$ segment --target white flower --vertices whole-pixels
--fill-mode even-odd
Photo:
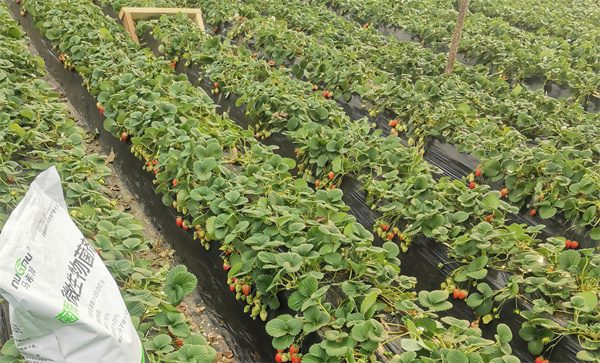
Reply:
[[[328,225],[331,226],[335,226],[334,222],[330,220],[328,220]]]

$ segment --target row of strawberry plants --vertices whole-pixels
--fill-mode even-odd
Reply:
[[[433,53],[411,44],[394,42],[386,44],[387,40],[375,31],[366,31],[322,9],[313,9],[301,3],[281,4],[270,3],[268,7],[262,7],[260,2],[232,7],[233,2],[225,4],[203,1],[202,5],[207,9],[211,21],[237,23],[243,29],[235,29],[228,34],[232,36],[249,33],[273,58],[275,65],[283,64],[286,59],[299,55],[298,63],[291,68],[293,72],[331,89],[331,96],[348,100],[353,93],[358,93],[366,100],[381,105],[370,108],[373,115],[389,105],[398,113],[411,113],[404,108],[406,102],[417,102],[424,96],[413,95],[405,90],[403,83],[410,79],[411,84],[420,78],[424,83],[420,84],[420,91],[434,89],[433,95],[425,94],[435,102],[441,90],[464,93],[465,86],[470,87],[467,95],[455,100],[454,104],[467,103],[476,107],[478,111],[497,122],[512,125],[529,134],[558,135],[565,126],[576,126],[582,122],[588,127],[594,127],[593,115],[582,118],[582,108],[558,103],[538,93],[524,92],[520,86],[512,92],[498,76],[487,79],[482,71],[471,67],[456,70],[466,83],[445,82],[438,80],[431,86],[424,75],[434,76],[443,70],[443,56],[434,61]],[[261,11],[285,19],[292,30],[285,30],[286,24],[268,24],[266,16],[260,16]],[[437,134],[452,135],[455,130],[449,129],[452,125],[445,125],[434,128]],[[307,30],[316,36],[326,38],[326,44],[319,46],[320,40],[309,38],[299,30]],[[496,102],[488,96],[503,99],[500,107],[494,106]],[[404,72],[402,82],[394,70],[399,68]],[[393,78],[402,85],[384,85]],[[563,136],[561,144],[569,144],[573,141]],[[332,53],[326,49],[332,46],[339,48]],[[589,132],[582,129],[579,133],[583,138]],[[535,114],[521,111],[541,109]],[[335,34],[342,32],[348,33],[344,38]],[[401,100],[394,100],[399,94],[403,96]],[[426,65],[430,63],[434,66],[428,70]],[[356,66],[356,58],[361,60]],[[451,104],[444,107],[452,109]],[[244,15],[234,16],[237,12]],[[362,64],[366,59],[370,63]],[[378,72],[378,68],[382,68],[383,72]],[[426,72],[419,71],[422,67]]]
[[[467,56],[476,57],[479,63],[492,67],[495,71],[517,80],[538,76],[562,84],[568,84],[577,101],[583,101],[600,89],[600,77],[598,73],[599,55],[593,41],[570,44],[564,38],[549,36],[539,36],[514,27],[498,18],[490,18],[479,12],[468,16],[465,21],[459,50],[465,52]],[[435,47],[442,46],[450,43],[457,13],[450,0],[445,2],[423,2],[393,3],[375,0],[367,2],[348,0],[324,0],[311,2],[319,4],[331,4],[344,13],[349,12],[363,22],[379,24],[383,22],[393,26],[397,26],[422,38],[424,42]]]
[[[240,73],[239,69],[253,69],[243,60],[239,60],[235,63],[233,54],[238,54],[239,58],[251,58],[250,54],[234,50],[229,45],[218,47],[214,44],[214,39],[201,43],[197,41],[202,38],[198,31],[194,35],[194,25],[190,23],[185,27],[186,18],[182,17],[183,18],[175,19],[162,18],[157,27],[150,25],[150,31],[157,37],[163,41],[161,48],[169,51],[170,56],[175,56],[176,51],[185,53],[187,58],[192,62],[200,60],[200,56],[206,61],[210,58],[210,65],[205,65],[200,69],[210,75],[212,81],[219,80],[215,85],[215,89],[221,89],[227,92],[240,93],[241,89],[244,96],[244,79],[241,75],[228,77],[223,75],[231,75],[235,73]],[[512,263],[507,269],[504,256],[498,257],[505,254],[507,250],[513,249],[511,256],[511,261],[519,261],[523,259],[523,254],[527,254],[530,259],[533,255],[531,249],[538,242],[526,234],[530,233],[535,232],[535,228],[529,230],[525,233],[518,227],[513,226],[504,230],[500,228],[494,233],[486,233],[488,238],[486,243],[482,244],[482,248],[488,249],[490,257],[488,265],[499,269],[514,272],[522,271],[517,263]],[[479,299],[478,295],[474,295],[470,303],[480,315],[484,316],[484,322],[492,317],[492,311],[491,300],[483,301],[490,298],[492,294],[499,297],[497,301],[505,300],[508,296],[516,296],[507,290],[513,290],[521,285],[521,290],[530,289],[532,278],[524,278],[520,280],[516,279],[511,280],[510,285],[504,290],[493,292],[484,287],[480,288],[491,294],[485,299]],[[322,125],[318,126],[313,124],[309,129],[332,130],[320,135],[322,140],[331,140],[334,144],[339,140],[348,140],[352,138],[352,135],[358,135],[364,137],[360,143],[365,143],[367,147],[372,147],[376,144],[371,144],[372,139],[368,137],[368,125],[362,125],[367,128],[360,129],[360,124],[356,125],[357,128],[350,133],[345,132],[343,127],[332,129]],[[463,241],[456,245],[460,251],[454,255],[459,261],[479,255],[472,245],[467,248],[464,243],[472,233],[475,235],[480,235],[483,230],[487,232],[487,226],[480,225],[472,232],[470,230],[461,237]],[[475,274],[476,266],[480,265],[485,266],[488,260],[488,257],[480,258],[467,267],[456,271],[454,275],[459,283],[466,281],[469,273],[474,275],[481,274],[481,270]],[[366,151],[359,148],[352,149],[352,145],[346,145],[350,150],[342,150],[342,153],[349,151],[347,155],[356,155],[360,161],[360,155]],[[263,65],[261,69],[263,70],[260,78],[269,85],[272,85],[269,73],[269,68]],[[571,284],[572,289],[572,295],[580,294],[585,287]],[[502,247],[498,246],[492,249],[489,249],[491,243],[492,245],[495,239],[505,239]],[[565,268],[559,265],[558,260],[553,262],[553,266],[544,266],[552,271],[556,267],[558,271]],[[429,190],[421,194],[427,199],[440,199],[441,194],[436,194],[439,196],[434,198]],[[273,113],[282,113],[282,108],[275,104],[268,108]],[[302,141],[301,145],[309,145],[306,140],[302,140],[298,137],[294,137],[295,133],[288,133],[295,142]],[[536,341],[532,344],[534,352],[538,346],[543,347],[541,341]],[[485,199],[487,203],[493,203],[494,196],[488,194]],[[555,250],[564,243],[560,240],[553,241]],[[557,277],[549,275],[548,286],[556,285],[552,280]],[[447,181],[440,183],[446,187],[438,187],[437,190],[449,189]],[[516,253],[513,248],[520,244],[522,254]],[[417,182],[410,178],[408,185],[415,183],[422,183],[425,179],[423,178]],[[464,189],[457,188],[459,198],[463,198]],[[398,144],[389,143],[391,150],[398,150]],[[405,164],[410,160],[402,160],[404,168],[414,166],[411,164]],[[272,69],[272,73],[277,74],[278,78],[283,78],[280,72]],[[332,156],[325,154],[318,157],[322,159],[332,161],[326,157]],[[403,175],[407,175],[406,170],[393,170],[397,173],[399,172]],[[406,204],[406,200],[399,201],[395,201],[395,207],[401,203]],[[510,236],[515,234],[516,232],[520,232],[517,238],[513,240]],[[447,192],[443,197],[448,200],[451,193]],[[147,24],[140,24],[139,28],[146,29]],[[248,109],[248,114],[255,116],[252,109]],[[549,294],[556,293],[550,289],[544,290]],[[460,233],[461,227],[457,226],[455,233]],[[388,223],[385,228],[391,232],[392,230]],[[389,172],[391,174],[391,170],[384,168],[383,173]],[[587,276],[589,271],[582,271],[582,275]],[[311,160],[311,167],[316,164],[315,160]],[[294,104],[298,105],[300,100],[296,99]],[[255,97],[262,98],[262,92]],[[536,273],[543,273],[538,267]],[[352,171],[350,170],[344,170],[342,174]],[[357,165],[357,163],[350,162],[349,165]],[[194,41],[187,43],[191,37]],[[382,158],[386,160],[385,151]],[[203,50],[202,54],[199,53],[199,48]],[[393,179],[397,174],[389,176]],[[509,248],[511,241],[515,243]],[[377,159],[378,163],[381,164],[381,159]],[[364,163],[358,162],[358,165],[364,165]],[[464,221],[461,220],[456,223],[460,224]],[[544,256],[539,255],[538,260]],[[446,288],[454,290],[451,286]],[[215,48],[220,52],[214,52]],[[224,67],[226,63],[230,67]],[[572,252],[566,252],[565,256]],[[343,153],[344,158],[348,156]],[[406,186],[399,187],[406,189]],[[472,195],[466,198],[473,198]],[[421,224],[422,220],[416,223]],[[529,330],[524,328],[526,333]],[[294,95],[289,95],[289,97],[294,97]],[[333,134],[338,132],[338,136]],[[299,151],[304,151],[302,147]],[[487,286],[487,284],[482,284],[482,286]],[[317,149],[318,145],[313,148]],[[217,63],[217,67],[213,66]],[[378,150],[386,150],[382,148]],[[336,177],[340,175],[336,173]]]
[[[491,119],[473,119],[477,114],[471,108],[474,103],[445,102],[440,100],[436,106],[426,107],[421,103],[414,107],[414,113],[410,114],[411,120],[418,118],[440,121],[437,117],[430,115],[435,112],[432,108],[438,109],[443,108],[443,118],[453,107],[460,118],[449,121],[462,122],[467,134],[464,138],[456,138],[449,140],[460,144],[460,151],[471,151],[476,148],[475,156],[479,157],[486,175],[496,181],[504,177],[506,185],[510,190],[509,197],[512,202],[520,206],[531,200],[532,209],[539,209],[543,218],[550,218],[561,210],[567,219],[577,221],[582,225],[596,226],[598,219],[597,213],[599,209],[595,203],[594,195],[598,193],[598,178],[595,161],[596,145],[589,150],[579,151],[565,145],[559,150],[560,144],[552,139],[541,142],[534,148],[526,147],[526,140],[513,130],[507,128],[500,130]],[[216,3],[207,14],[217,13],[222,17],[225,13],[234,11],[229,4],[228,9],[218,8]],[[251,34],[257,34],[270,24],[256,22],[263,28],[252,28]],[[573,129],[564,124],[562,133],[566,138]],[[511,94],[516,98],[522,91],[516,88]],[[436,129],[435,123],[427,123],[432,129]],[[285,34],[285,28],[276,30],[281,34]],[[594,230],[593,237],[597,238],[599,230]],[[587,124],[591,124],[592,119],[587,117]],[[395,128],[402,128],[400,121]],[[582,132],[587,128],[580,124]],[[593,135],[589,142],[595,142]],[[427,129],[423,126],[416,131]],[[281,36],[289,44],[289,39]],[[305,18],[311,18],[304,13]],[[305,43],[308,37],[303,37]],[[452,103],[460,105],[455,107]]]
[[[560,37],[571,43],[586,41],[598,42],[599,30],[596,25],[600,23],[600,8],[596,7],[596,12],[590,10],[590,5],[594,8],[593,4],[582,2],[550,2],[541,0],[533,1],[523,1],[518,3],[502,0],[498,1],[484,0],[474,0],[469,3],[469,9],[473,12],[480,12],[490,17],[499,17],[513,25],[521,27],[540,35],[549,34]]]
[[[59,95],[52,92],[50,85],[42,79],[44,62],[40,57],[33,57],[29,52],[27,40],[17,22],[11,18],[7,5],[0,3],[0,93],[0,123],[2,131],[2,153],[0,164],[0,229],[4,225],[10,213],[24,196],[28,186],[40,172],[54,165],[62,178],[66,203],[75,222],[94,247],[121,288],[122,294],[136,328],[151,361],[159,361],[156,351],[160,351],[164,361],[178,361],[188,356],[195,356],[199,362],[212,362],[217,354],[202,336],[190,331],[190,324],[183,314],[174,308],[196,286],[196,280],[182,265],[170,270],[168,265],[156,270],[151,261],[137,254],[151,248],[151,243],[142,237],[142,224],[131,215],[117,210],[114,203],[107,198],[104,182],[112,172],[104,163],[104,157],[86,151],[86,145],[91,139],[69,116],[65,104],[59,101]],[[22,361],[17,347],[12,339],[2,348],[3,362]],[[152,317],[154,321],[145,320]]]
[[[421,292],[418,300],[426,309],[419,308],[412,293],[405,292],[415,280],[398,275],[397,248],[391,243],[379,248],[371,245],[372,236],[345,213],[340,190],[313,192],[304,182],[292,179],[287,171],[294,163],[274,155],[272,149],[257,144],[251,133],[241,131],[229,120],[216,115],[208,99],[189,84],[184,77],[172,75],[168,62],[157,60],[129,41],[124,30],[103,17],[99,9],[84,1],[55,3],[51,5],[30,1],[25,2],[45,34],[57,44],[84,78],[91,93],[99,95],[100,108],[107,117],[106,126],[116,135],[133,142],[132,150],[145,159],[156,174],[157,192],[163,192],[165,204],[171,204],[174,196],[178,207],[187,217],[181,224],[184,228],[196,227],[195,235],[207,242],[220,239],[225,254],[233,289],[239,291],[237,296],[247,301],[255,316],[266,318],[266,306],[279,307],[278,291],[292,289],[287,305],[298,312],[297,316],[281,315],[267,322],[267,331],[274,337],[273,344],[279,350],[323,327],[328,327],[320,344],[313,345],[303,357],[305,361],[339,360],[339,357],[368,359],[389,334],[409,345],[417,346],[417,324],[431,321],[435,311],[449,309],[446,292]],[[497,342],[477,338],[481,332],[453,319],[444,319],[459,334],[475,334],[474,342],[461,343],[450,336],[441,337],[447,345],[440,349],[439,336],[420,337],[433,356],[466,355],[447,347],[471,349],[474,355],[484,354],[487,360],[512,361],[506,344],[511,337],[505,326],[500,326]],[[407,329],[402,334],[386,331],[378,320],[380,310],[387,305],[398,313],[412,310],[416,317],[408,314],[402,318]],[[335,285],[348,297],[340,303],[333,304],[323,301],[327,290]],[[288,359],[298,359],[295,347],[285,354]],[[484,353],[476,344],[486,346]],[[71,10],[69,14],[63,11],[67,6]]]
[[[326,56],[317,56],[321,62],[313,65],[300,63],[298,68],[292,67],[296,74],[311,77],[305,70],[314,71],[321,78],[320,82],[331,88],[340,89],[345,92],[333,92],[335,98],[342,96],[346,99],[353,91],[361,95],[369,89],[360,87],[382,85],[393,79],[398,83],[422,81],[426,83],[430,78],[423,76],[436,76],[442,72],[445,61],[443,56],[434,56],[432,52],[410,43],[402,43],[388,40],[376,31],[368,31],[322,8],[315,8],[300,2],[289,4],[271,2],[268,7],[261,2],[255,2],[253,7],[247,6],[240,7],[239,11],[254,19],[255,12],[262,12],[287,21],[289,27],[296,31],[306,30],[318,38],[325,38],[328,46],[334,46],[342,52],[329,54],[322,48],[302,52],[309,47],[305,44],[308,40],[301,35],[287,35],[285,41],[295,44],[294,40],[300,40],[301,46],[297,46],[291,54],[305,53],[303,58],[309,61],[317,50]],[[509,125],[514,125],[522,132],[535,135],[552,136],[561,135],[561,130],[566,126],[576,126],[581,123],[580,116],[583,112],[580,107],[558,103],[538,93],[525,92],[519,87],[513,93],[497,75],[486,78],[483,70],[467,66],[456,71],[465,83],[452,87],[452,92],[468,86],[470,93],[455,101],[476,105],[479,113],[488,117]],[[282,49],[287,49],[282,40],[268,38],[257,44],[263,44],[277,66],[282,62]],[[370,101],[387,99],[396,90],[386,83],[386,88],[368,97]],[[250,26],[253,33],[261,33],[264,40],[269,34],[270,28],[258,28],[247,25],[242,17],[236,20],[242,27]],[[368,63],[354,70],[350,64],[357,58]],[[493,105],[497,102],[489,102],[488,95],[501,100],[504,104],[498,108]],[[590,115],[584,123],[593,127],[596,115]],[[521,110],[533,110],[540,109],[544,112],[521,115]],[[327,62],[334,62],[327,58],[333,58],[335,62],[344,62],[339,65],[330,66]],[[347,68],[352,70],[352,76],[359,79],[348,79]],[[435,82],[439,89],[450,88],[439,82]],[[588,131],[572,129],[581,134],[582,139]],[[398,80],[398,68],[402,69],[402,80]],[[561,137],[562,144],[568,144],[572,141]],[[336,68],[340,71],[336,74],[330,75]],[[345,33],[346,37],[339,37],[340,33]],[[433,97],[438,96],[435,92],[431,92]],[[236,29],[229,34],[236,35]],[[403,99],[411,101],[410,96]],[[341,56],[344,60],[335,60]],[[362,69],[368,68],[368,74]],[[258,23],[265,23],[258,18]],[[431,87],[425,84],[424,89]],[[343,82],[353,84],[349,86]],[[325,67],[320,63],[326,63]]]

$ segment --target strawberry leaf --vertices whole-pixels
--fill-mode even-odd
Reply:
[[[204,345],[184,345],[179,350],[177,354],[180,362],[199,363],[208,363],[212,362],[216,359],[217,355],[216,351],[211,347]]]
[[[594,239],[595,240],[600,240],[600,228],[595,228],[590,231],[590,238]]]
[[[484,171],[487,176],[491,178],[495,177],[500,173],[501,167],[500,162],[497,160],[489,160],[484,166]]]
[[[547,219],[552,217],[557,213],[557,209],[551,206],[544,206],[539,209],[539,214],[543,219]]]

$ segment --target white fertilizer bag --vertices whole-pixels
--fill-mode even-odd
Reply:
[[[114,280],[93,247],[88,243],[68,214],[61,186],[61,181],[56,169],[52,167],[39,175],[32,184],[25,197],[11,214],[0,235],[0,293],[9,303],[11,325],[15,343],[23,356],[29,362],[122,362],[141,363],[144,355],[141,343],[117,286]]]

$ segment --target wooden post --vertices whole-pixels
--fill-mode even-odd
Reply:
[[[137,43],[139,43],[139,40],[135,32],[135,25],[134,25],[132,17],[130,13],[124,13],[122,19],[123,25],[125,29],[129,32],[133,40]]]
[[[135,28],[133,20],[142,19],[146,19],[160,16],[164,14],[170,15],[180,13],[184,13],[203,31],[205,30],[203,22],[201,9],[179,8],[154,8],[132,7],[123,7],[119,13],[119,17],[122,21],[125,28],[130,34],[133,40],[139,43],[138,38],[135,33]]]
[[[447,66],[446,64],[445,74],[450,74],[453,72],[453,68],[460,41],[462,31],[466,14],[468,8],[469,0],[461,0],[457,20],[452,39],[450,50],[448,55]]]
[[[193,19],[193,20],[204,32],[205,28],[203,22],[202,16],[201,12],[197,12],[199,13],[196,13]]]

